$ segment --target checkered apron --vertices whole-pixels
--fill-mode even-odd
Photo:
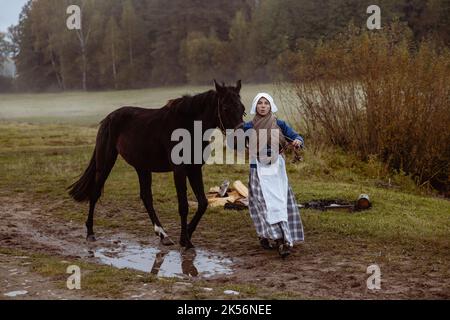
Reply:
[[[291,246],[296,242],[304,241],[304,233],[300,215],[295,198],[295,196],[289,184],[288,187],[288,203],[287,205],[288,221],[280,222],[276,224],[269,224],[266,219],[267,215],[267,210],[263,194],[261,188],[256,168],[250,168],[249,187],[249,207],[250,215],[254,223],[258,236],[261,237],[274,240],[283,239],[288,242]]]

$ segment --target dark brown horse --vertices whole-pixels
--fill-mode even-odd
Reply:
[[[89,213],[86,223],[88,241],[95,241],[93,222],[95,206],[100,196],[104,185],[112,169],[119,153],[127,163],[134,167],[138,175],[140,186],[140,196],[153,224],[155,232],[160,238],[164,245],[174,245],[164,230],[157,216],[153,206],[152,189],[152,172],[173,172],[177,194],[181,224],[180,245],[187,248],[193,247],[191,240],[192,235],[207,208],[208,203],[204,191],[202,172],[203,160],[197,164],[193,162],[175,164],[171,157],[172,149],[180,141],[172,141],[172,132],[177,129],[186,129],[194,138],[194,121],[202,121],[202,135],[207,129],[219,128],[223,133],[227,129],[235,129],[243,123],[243,117],[245,110],[240,98],[241,81],[238,81],[236,87],[227,87],[214,81],[215,89],[193,96],[186,96],[173,100],[167,105],[160,109],[147,109],[135,107],[123,107],[111,113],[102,121],[98,132],[95,149],[91,160],[86,170],[79,180],[69,187],[69,194],[78,202],[89,201]],[[188,225],[187,220],[189,210],[187,198],[187,178],[198,200],[198,209]],[[209,142],[202,142],[202,155]],[[192,158],[194,158],[194,147],[192,142]]]

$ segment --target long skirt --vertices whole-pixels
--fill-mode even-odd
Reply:
[[[274,240],[283,239],[292,246],[296,242],[304,241],[304,233],[298,206],[297,205],[294,194],[289,184],[288,187],[288,201],[287,205],[288,221],[284,221],[274,224],[269,224],[266,219],[267,215],[267,209],[261,188],[256,168],[250,168],[249,185],[249,208],[250,214],[255,226],[258,237]]]

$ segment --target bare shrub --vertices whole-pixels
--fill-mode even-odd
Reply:
[[[298,53],[290,53],[283,63],[292,64],[290,76],[293,82],[290,88],[294,91],[299,101],[296,110],[308,135],[319,141],[341,147],[345,151],[353,152],[365,161],[373,156],[388,164],[390,168],[412,175],[420,185],[429,184],[441,190],[450,187],[450,50],[446,47],[436,47],[432,41],[425,40],[418,44],[413,43],[411,34],[407,28],[397,23],[385,29],[375,32],[359,30],[351,26],[347,33],[339,35],[333,40],[317,44],[310,54]]]

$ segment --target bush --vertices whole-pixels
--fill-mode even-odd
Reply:
[[[388,164],[391,169],[411,174],[419,185],[430,185],[441,190],[450,190],[450,53],[447,47],[437,47],[429,39],[415,45],[411,34],[407,28],[396,23],[387,28],[379,31],[363,31],[350,27],[348,33],[337,36],[334,40],[317,44],[310,54],[290,55],[290,60],[295,63],[290,76],[294,83],[295,94],[300,101],[298,111],[303,119],[308,135],[353,153],[366,160],[373,156]]]

